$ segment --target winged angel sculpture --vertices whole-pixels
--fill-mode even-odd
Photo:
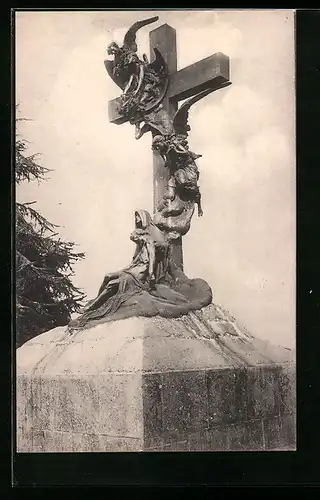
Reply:
[[[131,123],[135,123],[144,113],[149,112],[157,107],[161,102],[166,92],[168,84],[168,76],[166,63],[158,49],[154,48],[155,59],[150,63],[145,53],[141,60],[137,54],[136,34],[138,30],[143,27],[158,20],[158,16],[141,21],[134,23],[125,35],[123,43],[121,47],[115,42],[110,43],[107,49],[108,55],[113,55],[114,59],[105,61],[105,66],[112,80],[120,87],[122,91],[120,112],[128,117]]]
[[[202,216],[201,195],[198,184],[199,176],[199,169],[195,161],[203,156],[190,151],[188,143],[188,134],[190,130],[189,119],[189,112],[192,105],[216,89],[211,87],[188,99],[182,104],[170,121],[165,110],[161,109],[144,115],[143,120],[136,122],[136,138],[142,137],[146,132],[151,131],[153,136],[152,149],[163,157],[165,166],[169,169],[169,178],[166,191],[154,215],[154,222],[160,229],[166,232],[169,239],[174,240],[186,234],[190,228],[191,221],[194,211],[195,203],[198,207],[198,216]]]

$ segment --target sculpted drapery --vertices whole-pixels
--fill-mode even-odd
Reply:
[[[134,316],[150,316],[177,317],[210,304],[212,300],[212,292],[208,284],[203,279],[190,279],[174,264],[170,254],[170,246],[164,235],[154,224],[149,213],[144,210],[135,211],[135,229],[129,238],[137,245],[131,263],[120,271],[109,273],[104,277],[96,298],[88,302],[80,316],[69,323],[69,329],[74,330],[90,327],[103,322],[127,318]]]

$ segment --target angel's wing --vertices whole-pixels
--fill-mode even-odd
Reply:
[[[139,139],[146,133],[151,130],[150,126],[149,125],[145,123],[141,128],[137,129],[136,130],[135,135],[135,139]]]
[[[115,74],[114,73],[114,61],[109,60],[105,60],[104,63],[107,71],[112,80],[122,89],[120,90],[124,90],[126,83],[121,77]]]
[[[188,124],[189,112],[191,106],[204,97],[218,89],[225,87],[231,84],[231,82],[226,82],[217,86],[211,87],[190,98],[183,103],[177,111],[173,119],[173,126],[175,133],[185,135],[187,135],[190,128]]]
[[[155,56],[155,57],[148,65],[149,68],[157,72],[158,73],[163,72],[167,73],[167,65],[160,51],[156,48],[153,49]]]
[[[123,47],[127,49],[131,49],[132,45],[136,42],[136,34],[139,29],[147,25],[155,22],[158,21],[159,17],[155,16],[156,17],[149,18],[142,21],[138,21],[133,24],[129,29],[126,34],[124,38]]]

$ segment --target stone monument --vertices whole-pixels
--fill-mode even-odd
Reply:
[[[203,216],[197,160],[202,156],[191,151],[188,144],[188,114],[192,105],[213,92],[231,85],[229,78],[229,58],[220,52],[177,72],[176,34],[174,29],[165,24],[150,32],[151,58],[138,56],[136,34],[139,29],[159,19],[153,17],[136,23],[128,30],[121,46],[113,41],[108,47],[108,54],[114,58],[104,62],[107,72],[122,92],[119,98],[109,102],[109,119],[114,124],[129,122],[135,127],[136,140],[149,131],[152,137],[154,192],[154,208],[152,216],[145,210],[136,210],[133,215],[134,229],[129,238],[136,244],[131,263],[119,271],[106,274],[95,298],[88,302],[79,316],[65,327],[56,328],[31,340],[17,350],[17,447],[20,452],[182,451],[282,450],[295,449],[295,377],[294,354],[291,350],[256,339],[214,302],[211,287],[203,279],[188,279],[183,270],[182,238],[189,230],[196,207],[198,216]]]

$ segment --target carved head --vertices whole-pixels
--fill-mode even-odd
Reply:
[[[144,210],[139,210],[135,211],[135,225],[137,229],[146,229],[150,226],[151,222],[151,217],[148,211]]]
[[[161,135],[157,135],[153,138],[152,145],[152,150],[153,150],[161,154],[165,154],[168,150],[168,145],[166,139]]]
[[[112,42],[108,45],[107,49],[107,53],[110,55],[114,55],[120,51],[120,49],[117,43],[113,42]]]
[[[153,90],[153,87],[154,85],[150,83],[147,83],[144,88],[144,89],[145,92],[149,92]]]

